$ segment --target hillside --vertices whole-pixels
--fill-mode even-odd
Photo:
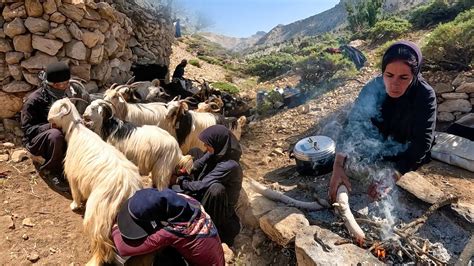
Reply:
[[[229,50],[237,51],[241,51],[250,47],[256,44],[266,33],[262,31],[260,31],[249,37],[245,38],[241,38],[231,37],[210,32],[205,32],[199,34],[211,42],[216,43]]]
[[[356,2],[358,0],[341,0],[335,7],[310,17],[285,25],[278,25],[271,30],[256,43],[258,45],[270,45],[288,40],[293,38],[305,36],[313,36],[324,33],[335,31],[342,28],[346,22],[347,13],[345,9],[345,4],[349,2],[350,3]],[[392,12],[404,11],[420,4],[428,2],[428,0],[388,0],[384,2],[383,8],[385,12],[394,13]]]

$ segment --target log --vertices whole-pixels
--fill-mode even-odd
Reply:
[[[333,204],[339,214],[342,218],[346,227],[351,235],[359,242],[365,240],[365,234],[360,227],[354,217],[350,209],[348,197],[348,188],[344,185],[340,185],[337,191],[336,203]]]
[[[317,202],[305,202],[297,200],[287,196],[280,192],[271,189],[256,181],[252,179],[248,179],[252,189],[256,192],[271,200],[282,202],[288,205],[293,207],[305,209],[313,211],[321,210],[322,209],[329,208],[330,206],[328,202],[322,199]]]

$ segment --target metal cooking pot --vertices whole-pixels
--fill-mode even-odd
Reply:
[[[294,158],[296,162],[298,172],[303,175],[311,175],[316,176],[325,174],[331,172],[335,156],[335,142],[330,138],[326,136],[311,136],[298,141],[290,154],[290,158]]]

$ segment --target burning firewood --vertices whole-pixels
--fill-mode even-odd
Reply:
[[[323,209],[331,207],[326,200],[320,199],[316,202],[305,202],[294,199],[285,195],[280,192],[270,189],[256,181],[252,179],[249,179],[251,185],[253,190],[258,193],[269,199],[282,202],[295,207],[310,210],[314,211]]]
[[[340,185],[337,191],[336,203],[333,204],[339,214],[343,218],[345,226],[353,237],[359,242],[365,240],[365,234],[360,227],[354,217],[350,209],[348,198],[348,188],[344,185]]]

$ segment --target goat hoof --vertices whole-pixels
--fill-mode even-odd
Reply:
[[[74,200],[70,205],[71,210],[73,211],[77,211],[80,207]]]

